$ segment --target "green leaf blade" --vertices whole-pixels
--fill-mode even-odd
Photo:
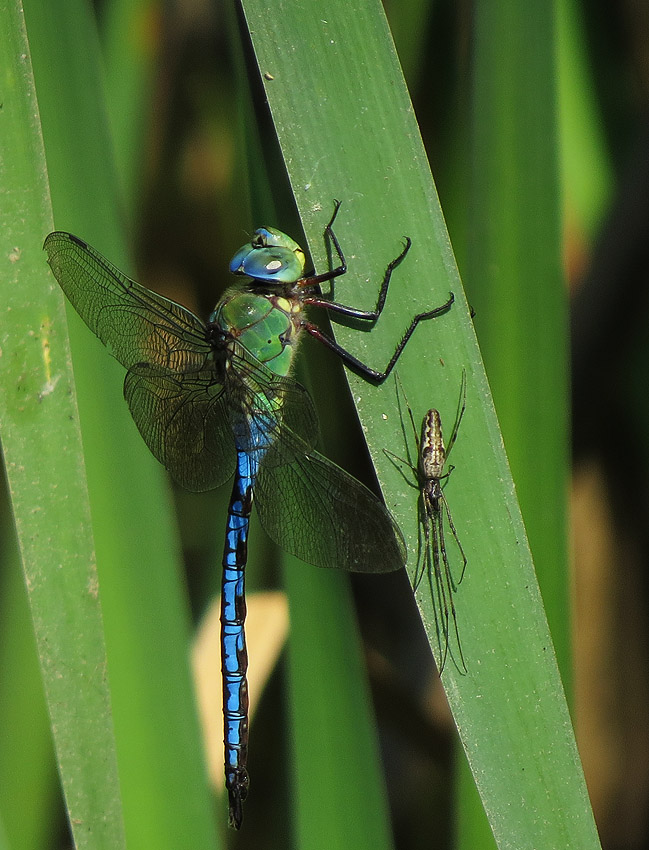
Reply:
[[[384,315],[372,332],[365,335],[337,326],[336,337],[370,365],[381,368],[415,312],[438,305],[453,291],[457,301],[449,314],[418,329],[399,363],[399,373],[418,419],[431,405],[440,408],[445,422],[452,421],[463,366],[468,370],[467,410],[452,458],[456,469],[446,491],[468,560],[467,575],[455,599],[468,671],[465,677],[448,665],[442,678],[494,832],[500,847],[566,846],[597,847],[598,843],[525,532],[482,363],[430,173],[383,16],[377,4],[328,2],[315,16],[300,3],[283,3],[281,15],[259,0],[243,2],[260,70],[273,75],[264,84],[298,205],[318,269],[325,268],[321,236],[333,196],[344,200],[337,231],[349,261],[349,274],[336,288],[336,300],[371,307],[373,291],[403,234],[413,238],[412,253],[396,272]],[[383,455],[383,447],[402,452],[403,436],[391,381],[376,391],[352,375],[350,382],[389,507],[396,513],[414,555],[416,551],[416,499]],[[433,622],[431,600],[421,587],[417,596],[425,625]]]
[[[71,827],[78,848],[122,848],[125,844],[110,697],[106,679],[106,658],[92,539],[83,532],[91,525],[76,404],[72,392],[72,369],[66,340],[63,300],[43,268],[42,237],[51,224],[44,155],[24,22],[16,4],[8,3],[3,10],[0,32],[3,78],[8,81],[3,104],[5,149],[0,177],[4,199],[0,240],[3,269],[1,285],[6,314],[0,344],[3,393],[0,408],[2,443],[21,555]],[[68,520],[72,511],[78,519],[74,524]]]

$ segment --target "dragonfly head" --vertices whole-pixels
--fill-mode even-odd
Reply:
[[[252,239],[237,252],[230,263],[230,271],[235,274],[245,275],[255,279],[269,282],[294,283],[304,275],[305,261],[304,252],[297,243],[281,231],[269,227],[256,229]]]

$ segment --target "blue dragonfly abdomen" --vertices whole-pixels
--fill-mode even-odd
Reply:
[[[221,662],[223,694],[225,765],[225,780],[229,798],[230,822],[237,828],[242,822],[242,803],[247,797],[249,778],[247,769],[248,739],[248,688],[246,675],[248,663],[245,635],[246,604],[245,597],[245,565],[247,561],[247,544],[252,502],[253,487],[258,463],[254,456],[243,451],[238,453],[234,484],[229,505],[222,568],[221,623]]]

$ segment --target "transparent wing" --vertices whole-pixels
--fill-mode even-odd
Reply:
[[[284,445],[292,444],[294,459],[283,465],[262,465],[255,488],[255,502],[262,525],[271,538],[281,547],[308,563],[322,567],[374,573],[395,571],[406,564],[406,549],[400,530],[382,502],[362,484],[335,464],[319,454],[308,450],[294,434],[291,440],[285,432],[283,438]]]
[[[236,343],[232,343],[227,366],[212,359],[202,372],[163,374],[146,364],[137,364],[130,369],[125,378],[124,394],[135,422],[148,447],[181,486],[196,492],[213,489],[229,479],[234,471],[237,446],[252,446],[261,433],[271,444],[264,461],[271,466],[293,461],[295,450],[292,441],[285,438],[284,432],[291,433],[286,423],[290,422],[304,431],[313,443],[317,437],[317,420],[311,399],[305,389],[291,378],[277,376]]]
[[[225,385],[232,425],[248,430],[241,442],[242,447],[251,439],[251,430],[262,430],[270,444],[264,463],[270,466],[280,465],[293,459],[296,449],[291,435],[299,434],[301,447],[311,448],[317,443],[319,432],[318,419],[311,397],[304,387],[291,377],[277,375],[234,340],[229,341],[228,366],[225,370]]]
[[[73,235],[65,232],[52,232],[46,239],[44,245],[52,271],[64,292],[80,316],[120,363],[127,368],[143,362],[167,374],[174,372],[197,372],[204,368],[206,358],[210,352],[204,323],[186,308],[151,291],[127,277],[90,246]]]
[[[193,492],[199,492],[215,488],[230,478],[234,472],[236,453],[223,386],[215,381],[213,371],[165,376],[132,370],[125,375],[124,394],[134,420],[144,440],[151,451],[181,486]]]

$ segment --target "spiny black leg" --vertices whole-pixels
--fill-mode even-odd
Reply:
[[[334,246],[339,259],[340,266],[335,269],[339,274],[346,272],[347,268],[346,261],[339,242],[333,230],[333,224],[336,218],[342,202],[334,198],[334,210],[332,216],[325,229],[324,236],[330,239]]]
[[[384,307],[391,277],[393,271],[404,259],[411,247],[411,240],[406,236],[406,243],[401,253],[394,259],[387,266],[379,292],[377,303],[374,310],[367,311],[351,307],[317,296],[307,296],[302,299],[303,303],[310,305],[322,307],[333,312],[354,318],[374,322],[378,319]],[[340,250],[334,236],[335,243],[340,254]],[[308,284],[314,279],[308,279]]]
[[[412,321],[411,324],[402,338],[395,351],[383,374],[386,378],[395,366],[397,361],[417,326],[419,322],[428,320],[439,316],[447,312],[454,302],[454,294],[451,292],[447,301],[442,305],[429,311],[416,315]]]
[[[380,384],[387,376],[369,367],[341,346],[318,327],[310,322],[304,321],[302,326],[309,334],[326,346],[341,358],[346,365],[366,379]]]
[[[330,271],[317,275],[313,275],[305,278],[297,284],[301,287],[319,286],[319,284],[333,279],[346,273],[347,269],[346,261],[339,242],[333,230],[333,224],[335,220],[341,204],[340,200],[334,199],[334,210],[330,220],[325,228],[324,234],[324,238],[331,240],[338,256],[340,265]]]
[[[407,343],[420,321],[434,318],[448,311],[455,300],[452,292],[447,302],[439,307],[425,313],[419,314],[415,317],[394,352],[384,372],[375,370],[365,364],[341,346],[318,327],[309,322],[305,321],[302,326],[306,331],[333,351],[353,370],[365,378],[378,384],[382,383],[391,373]]]
[[[347,269],[345,258],[333,229],[333,225],[341,205],[340,201],[334,199],[334,211],[324,231],[325,237],[330,239],[339,257],[340,266],[326,273],[305,278],[298,282],[298,286],[307,290],[312,287],[317,291],[312,295],[302,294],[300,300],[304,304],[322,307],[326,309],[352,318],[376,322],[380,316],[385,304],[392,273],[406,256],[412,244],[410,238],[405,237],[405,245],[401,253],[388,264],[380,289],[375,309],[370,311],[349,307],[323,297],[318,288],[320,283],[332,279],[345,273]],[[363,377],[376,383],[382,383],[388,376],[394,367],[407,343],[420,321],[431,319],[448,311],[454,300],[454,296],[451,292],[448,301],[439,307],[415,316],[406,332],[396,348],[387,366],[384,371],[375,370],[365,364],[345,349],[311,322],[304,320],[302,326],[308,333],[331,349],[351,368]]]

